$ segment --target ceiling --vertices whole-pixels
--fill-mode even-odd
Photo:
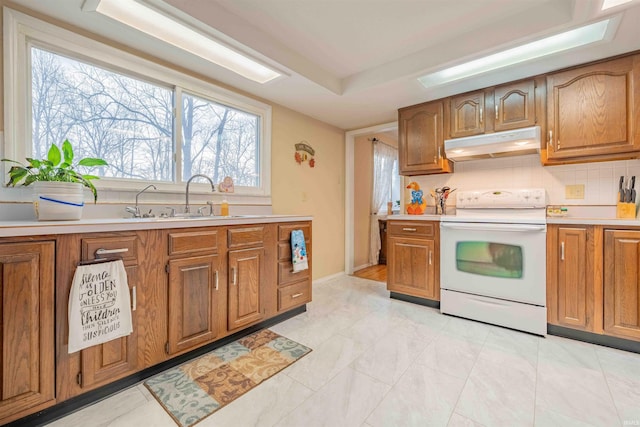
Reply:
[[[13,2],[128,46],[181,65],[221,82],[346,130],[356,129],[397,120],[398,108],[559,69],[565,67],[640,49],[640,0],[600,12],[601,0],[224,0],[144,0],[164,9],[202,31],[215,35],[230,45],[284,72],[285,76],[261,85],[145,35],[94,12],[80,11],[84,0],[14,0]],[[611,14],[620,14],[622,18],[615,37],[611,40],[430,89],[423,88],[416,79],[420,75],[528,42],[591,22]]]

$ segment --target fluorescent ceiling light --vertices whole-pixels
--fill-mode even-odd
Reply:
[[[613,33],[608,25],[615,19],[611,18],[552,36],[475,60],[422,76],[418,78],[419,82],[427,88],[477,75],[530,60],[557,53],[603,40],[607,34]]]
[[[629,2],[633,0],[604,0],[602,5],[601,10],[605,10],[614,7],[615,7]]]
[[[82,7],[83,10],[96,11],[111,18],[202,58],[232,71],[244,77],[259,83],[265,83],[282,75],[281,74],[250,58],[193,29],[177,20],[162,13],[153,8],[134,0],[86,0]]]

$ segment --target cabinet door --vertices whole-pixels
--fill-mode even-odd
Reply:
[[[558,251],[556,260],[557,264],[557,294],[553,296],[556,300],[557,313],[558,317],[557,321],[558,325],[589,331],[593,331],[593,292],[587,266],[587,261],[590,257],[587,251],[587,228],[567,228],[559,227],[558,232]]]
[[[435,243],[434,239],[420,239],[391,236],[388,238],[387,289],[390,291],[439,301],[439,288],[435,279],[436,264]]]
[[[217,293],[219,289],[219,260],[217,255],[212,255],[173,260],[169,261],[169,309],[168,336],[169,342],[168,349],[170,354],[197,347],[216,338],[217,334],[216,321]]]
[[[0,244],[0,343],[1,347],[0,368],[0,424],[55,403],[54,332],[54,242],[43,242],[41,243],[14,243]]]
[[[532,126],[536,125],[535,96],[535,82],[532,80],[520,82],[496,87],[494,91],[494,106],[495,112],[494,131],[501,131]]]
[[[401,175],[413,175],[452,172],[453,168],[451,163],[444,156],[444,101],[437,101],[399,110],[399,139],[398,143],[399,155],[399,169]]]
[[[232,330],[253,323],[263,318],[261,306],[261,281],[263,265],[264,251],[263,247],[250,249],[228,251],[228,258],[229,265],[228,310],[228,329]]]
[[[617,231],[605,230],[604,271],[604,330],[606,334],[629,339],[640,340],[640,231]]]
[[[482,134],[485,132],[485,95],[484,91],[478,91],[472,93],[451,97],[450,102],[450,116],[451,130],[450,137],[454,138]]]
[[[548,116],[547,159],[569,159],[575,157],[600,157],[604,159],[615,158],[615,154],[638,152],[640,148],[640,113],[638,97],[640,93],[640,56],[636,55],[558,73],[547,76],[547,110]]]
[[[123,377],[137,370],[138,366],[138,333],[137,310],[137,266],[130,266],[126,268],[131,303],[133,332],[129,335],[81,350],[81,361],[82,371],[81,384],[82,388],[97,386],[111,382],[115,379]]]

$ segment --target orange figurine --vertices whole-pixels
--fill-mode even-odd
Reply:
[[[416,182],[412,182],[405,188],[411,189],[411,203],[407,207],[407,213],[413,215],[417,215],[424,214],[426,207],[426,201],[423,196],[423,192],[420,187]]]

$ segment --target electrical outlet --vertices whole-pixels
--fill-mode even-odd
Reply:
[[[565,198],[568,199],[584,199],[584,184],[576,184],[574,185],[566,185],[565,188]]]

